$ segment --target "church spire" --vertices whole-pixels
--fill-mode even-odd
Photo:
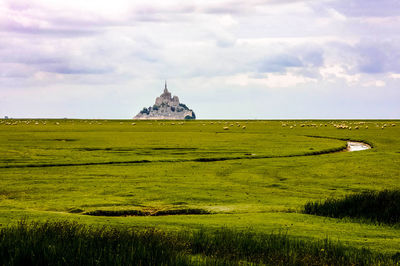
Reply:
[[[168,92],[167,85],[167,81],[165,79],[165,87],[164,91],[165,93]]]

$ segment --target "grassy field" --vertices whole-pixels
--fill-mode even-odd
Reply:
[[[400,189],[400,121],[181,121],[75,120],[0,120],[0,224],[4,227],[15,223],[21,219],[44,221],[50,219],[75,221],[81,224],[122,228],[144,228],[153,227],[166,232],[189,231],[199,229],[214,230],[223,227],[239,231],[250,231],[262,234],[279,232],[308,241],[313,240],[319,241],[329,238],[355,248],[367,248],[374,252],[392,255],[400,251],[399,224],[386,225],[350,218],[339,219],[306,214],[302,212],[304,204],[330,198],[342,198],[348,195],[371,190]],[[363,140],[374,147],[370,150],[355,152],[341,152],[346,146],[346,140]],[[147,214],[138,216],[100,216],[86,215],[96,213]],[[185,215],[185,210],[200,210],[201,215]]]

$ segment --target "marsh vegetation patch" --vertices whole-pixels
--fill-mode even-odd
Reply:
[[[149,229],[101,227],[88,226],[76,223],[64,222],[27,223],[23,221],[16,225],[0,229],[0,265],[396,265],[399,261],[399,253],[388,255],[374,253],[367,249],[360,249],[348,247],[338,242],[334,242],[327,240],[307,240],[295,238],[282,233],[262,234],[246,231],[231,230],[222,228],[214,231],[202,229],[195,232],[183,231],[176,234],[168,233],[155,229]]]
[[[54,139],[44,139],[44,141],[54,141],[65,142],[69,142],[78,141],[78,139],[66,138],[56,138]]]
[[[112,216],[116,217],[121,216],[155,216],[178,215],[199,215],[212,214],[212,213],[208,211],[203,209],[193,208],[186,208],[182,209],[159,210],[150,211],[146,210],[97,210],[84,213],[82,213],[86,215],[97,216]]]
[[[363,220],[367,220],[378,223],[383,223],[392,225],[400,223],[400,190],[385,190],[378,192],[374,191],[352,194],[340,199],[330,198],[324,201],[314,202],[310,202],[305,205],[303,209],[303,213],[336,218],[345,218],[343,217],[355,218]]]

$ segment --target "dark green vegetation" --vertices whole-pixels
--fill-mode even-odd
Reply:
[[[306,214],[302,212],[306,203],[370,191],[400,190],[400,121],[155,121],[63,120],[10,120],[0,120],[0,226],[5,227],[23,218],[40,222],[54,219],[73,221],[99,228],[106,226],[123,230],[127,228],[154,228],[169,235],[181,232],[196,232],[201,228],[211,232],[223,226],[235,232],[246,232],[250,229],[256,234],[267,235],[280,230],[292,238],[321,244],[326,238],[338,240],[347,248],[365,249],[390,257],[399,252],[400,241],[398,225],[376,224],[357,219],[342,219]],[[346,140],[363,140],[371,145],[374,149],[358,152],[343,152]],[[151,213],[194,209],[207,211],[211,214],[194,215],[188,214],[137,216],[133,213]],[[84,215],[88,213],[107,214],[123,214],[122,216]],[[200,261],[205,257],[200,253]]]
[[[309,202],[304,207],[304,213],[337,218],[342,218],[346,217],[364,219],[379,223],[394,224],[400,223],[400,190],[385,190],[378,192],[370,191],[347,195],[341,199],[330,198],[322,202]]]
[[[349,248],[337,243],[328,240],[320,241],[300,240],[281,233],[271,234],[259,234],[252,232],[240,232],[227,229],[223,229],[212,232],[203,229],[193,232],[184,231],[177,233],[167,233],[153,229],[142,230],[118,229],[107,227],[89,227],[77,223],[63,222],[28,223],[23,221],[18,224],[10,227],[0,229],[0,265],[7,265],[235,265],[251,263],[258,264],[279,265],[393,265],[398,261],[396,256],[389,257],[376,254],[364,249]]]
[[[94,228],[68,222],[34,223],[28,224],[22,221],[18,225],[0,230],[0,265],[159,265],[166,264],[187,265],[188,260],[181,252],[185,248],[184,243],[179,243],[178,239],[168,236],[164,233],[154,230],[135,231],[129,230],[118,230],[106,228]]]
[[[191,215],[212,214],[209,211],[201,209],[173,209],[169,210],[160,210],[152,212],[151,211],[131,210],[98,210],[90,212],[84,213],[85,215],[100,216],[152,216],[175,215]]]

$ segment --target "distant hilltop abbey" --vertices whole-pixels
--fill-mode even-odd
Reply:
[[[167,90],[167,84],[165,81],[165,86],[163,94],[156,98],[155,104],[151,107],[147,108],[146,107],[135,116],[134,119],[140,119],[144,120],[146,119],[161,120],[159,119],[172,120],[195,119],[195,113],[184,104],[179,102],[179,98],[176,96],[171,97],[171,93]]]

